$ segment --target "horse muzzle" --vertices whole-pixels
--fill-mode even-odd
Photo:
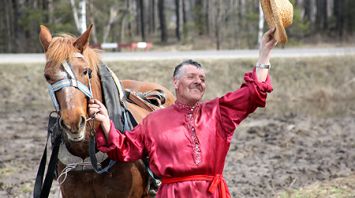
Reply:
[[[82,116],[80,116],[79,122],[75,123],[68,123],[63,119],[61,118],[59,121],[59,125],[60,127],[66,135],[69,140],[75,142],[79,142],[85,139],[86,123],[86,118]]]

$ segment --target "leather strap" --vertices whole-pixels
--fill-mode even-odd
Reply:
[[[52,117],[50,114],[50,117],[48,125],[48,130],[46,143],[44,151],[41,159],[39,168],[38,169],[34,187],[33,196],[35,198],[47,198],[49,194],[55,174],[55,170],[58,158],[57,158],[61,141],[61,137],[60,133],[57,133],[58,127],[58,123],[59,117]],[[44,177],[44,173],[46,165],[47,149],[48,140],[50,135],[54,136],[54,134],[59,134],[55,136],[52,146],[52,151],[45,178]],[[52,123],[55,122],[55,124]],[[52,126],[54,127],[49,127]]]
[[[135,92],[129,91],[126,90],[127,97],[129,100],[130,101],[135,104],[145,109],[150,112],[159,109],[159,107],[157,107],[149,103],[138,96],[137,96]]]

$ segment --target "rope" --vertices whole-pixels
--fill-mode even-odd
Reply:
[[[67,177],[67,174],[78,166],[89,166],[92,164],[89,162],[83,162],[79,163],[75,163],[67,164],[65,168],[63,169],[61,173],[58,177],[57,179],[59,183],[59,185],[62,185],[65,181]],[[63,180],[61,182],[60,179],[62,177],[64,176]]]

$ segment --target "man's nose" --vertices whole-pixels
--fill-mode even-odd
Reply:
[[[195,78],[194,81],[194,83],[199,84],[203,83],[202,82],[200,78]]]

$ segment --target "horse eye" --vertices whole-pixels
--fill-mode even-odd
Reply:
[[[85,68],[83,72],[84,75],[87,75],[89,71],[89,68]]]
[[[89,68],[85,68],[83,72],[83,75],[89,75],[90,77],[92,70]]]

